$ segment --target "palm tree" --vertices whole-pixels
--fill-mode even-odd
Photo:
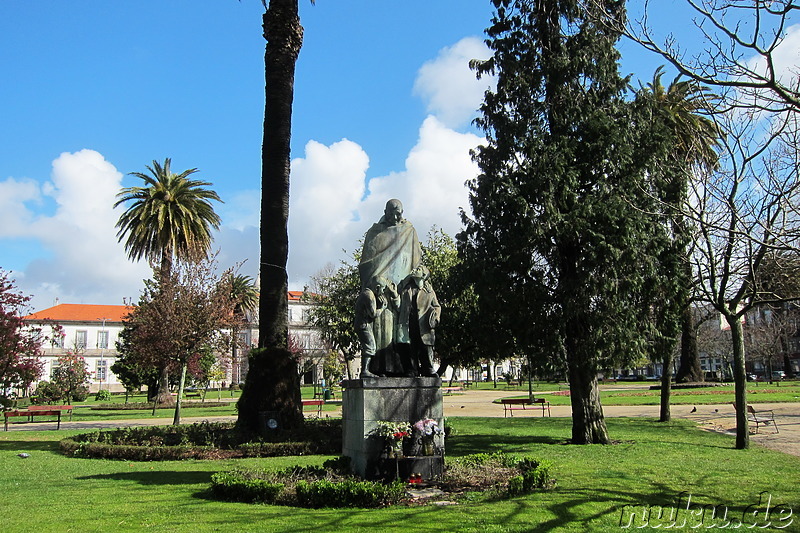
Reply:
[[[673,240],[672,275],[677,277],[681,285],[673,296],[665,295],[664,301],[673,303],[671,311],[665,308],[666,313],[680,314],[681,344],[681,362],[677,380],[703,380],[697,354],[693,313],[690,304],[691,271],[686,257],[689,236],[686,222],[679,209],[686,200],[688,183],[694,174],[709,171],[718,165],[718,149],[720,134],[714,121],[706,115],[711,111],[715,97],[709,90],[693,80],[681,80],[679,75],[666,88],[661,82],[663,66],[656,69],[652,81],[642,88],[639,95],[649,105],[655,120],[659,121],[670,136],[669,162],[664,166],[662,186],[663,200],[673,207],[670,218]],[[669,421],[671,417],[669,408],[672,372],[672,355],[677,331],[668,331],[669,325],[661,324],[663,342],[660,348],[663,367],[660,421]]]
[[[170,275],[174,258],[192,261],[207,257],[212,242],[211,229],[219,229],[220,217],[215,213],[211,200],[222,202],[217,193],[204,187],[211,186],[210,182],[186,179],[198,170],[194,168],[175,174],[170,171],[171,159],[166,157],[163,166],[154,160],[152,166],[146,166],[151,175],[138,172],[130,173],[146,182],[144,186],[123,188],[117,195],[115,207],[128,202],[133,202],[120,217],[117,223],[119,241],[126,237],[125,249],[131,259],[138,261],[143,258],[160,263],[159,277],[164,280]]]
[[[209,182],[186,179],[198,170],[194,167],[177,174],[170,172],[171,158],[166,158],[163,166],[154,160],[152,166],[146,166],[150,174],[135,172],[130,174],[144,180],[145,186],[123,188],[117,195],[118,200],[113,207],[132,202],[122,214],[117,223],[119,242],[125,239],[125,249],[130,259],[138,261],[143,258],[159,264],[158,281],[163,284],[171,278],[173,259],[193,261],[207,258],[212,242],[211,229],[219,229],[220,217],[215,213],[211,200],[222,202],[217,193],[204,187],[213,185]],[[165,363],[159,380],[157,404],[172,404],[172,398],[168,390],[168,369]]]

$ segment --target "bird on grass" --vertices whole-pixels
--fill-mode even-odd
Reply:
[[[698,410],[697,409],[696,406],[693,406],[692,410],[689,412],[694,413]]]

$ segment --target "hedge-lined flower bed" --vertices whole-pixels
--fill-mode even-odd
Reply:
[[[387,484],[361,480],[348,474],[349,461],[342,458],[328,461],[321,467],[295,467],[279,471],[251,470],[238,470],[217,473],[212,476],[211,495],[219,500],[286,505],[312,508],[333,507],[355,507],[370,508],[381,507],[401,501],[405,496],[405,484],[399,481]]]
[[[389,484],[362,480],[349,474],[347,457],[325,462],[322,467],[296,467],[279,471],[253,470],[235,470],[212,475],[211,495],[220,500],[317,508],[324,507],[382,507],[410,500],[405,483],[399,480]],[[443,491],[443,498],[455,499],[479,493],[490,499],[508,498],[555,486],[549,464],[530,459],[522,459],[500,453],[471,455],[459,459],[449,460],[442,478],[427,484]]]
[[[131,460],[138,461],[231,458],[240,457],[263,457],[320,454],[339,454],[341,449],[341,420],[329,420],[307,421],[305,427],[291,431],[276,432],[270,440],[256,439],[238,432],[232,423],[213,423],[205,422],[188,425],[121,428],[110,431],[97,431],[78,435],[62,440],[59,445],[63,454],[80,457]]]

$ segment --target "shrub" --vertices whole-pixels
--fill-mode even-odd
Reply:
[[[546,463],[541,463],[532,459],[522,459],[517,466],[522,473],[509,479],[507,492],[510,496],[514,496],[529,493],[537,489],[549,488],[553,481],[550,472],[550,465]]]
[[[58,402],[62,395],[61,389],[53,383],[46,381],[40,381],[37,386],[35,392],[36,403],[41,404]]]
[[[405,485],[401,480],[388,484],[352,479],[346,479],[342,481],[332,481],[324,479],[310,482],[302,480],[298,481],[295,488],[298,505],[311,508],[332,507],[361,507],[366,508],[379,507],[400,501],[405,496]]]
[[[550,473],[550,465],[533,459],[524,459],[498,452],[490,454],[482,453],[465,456],[448,462],[441,484],[442,488],[447,489],[465,488],[475,490],[487,491],[490,497],[504,497],[518,495],[553,486],[555,482]]]
[[[110,391],[106,389],[99,389],[95,395],[95,401],[110,401],[112,396]]]
[[[284,491],[285,484],[270,481],[266,479],[260,479],[244,471],[233,471],[231,472],[221,472],[213,474],[211,480],[211,492],[213,496],[221,500],[251,503],[275,503]]]
[[[338,453],[341,448],[341,424],[310,424],[302,430],[278,432],[268,441],[261,439],[249,441],[250,436],[237,431],[232,423],[202,423],[178,426],[160,426],[120,428],[109,431],[98,431],[77,435],[61,441],[60,448],[65,454],[73,456],[133,460],[172,460],[190,458],[241,457],[263,457]],[[321,438],[327,433],[329,438]]]

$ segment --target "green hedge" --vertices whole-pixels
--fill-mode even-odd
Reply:
[[[276,503],[284,490],[286,484],[271,482],[267,480],[248,477],[238,471],[220,472],[212,475],[211,493],[216,499],[249,503]]]
[[[109,431],[96,431],[74,436],[60,441],[60,449],[68,456],[131,460],[175,460],[191,458],[254,457],[265,457],[341,453],[341,421],[308,421],[305,427],[291,431],[277,432],[268,440],[263,439],[251,440],[253,436],[238,432],[232,423],[213,423],[205,422],[188,425],[121,428]]]
[[[351,479],[340,481],[323,480],[309,482],[304,480],[298,481],[295,488],[297,501],[299,506],[312,508],[335,507],[352,507],[371,508],[385,506],[399,501],[405,496],[405,484],[399,480],[389,484]]]
[[[342,468],[347,468],[346,463],[339,460],[327,461],[323,467],[303,467],[299,466],[276,472],[261,470],[239,470],[215,473],[211,479],[211,493],[214,498],[227,501],[289,505],[312,508],[333,507],[347,507],[370,508],[381,507],[400,501],[405,495],[405,484],[400,481],[388,484],[360,480],[344,474]]]

